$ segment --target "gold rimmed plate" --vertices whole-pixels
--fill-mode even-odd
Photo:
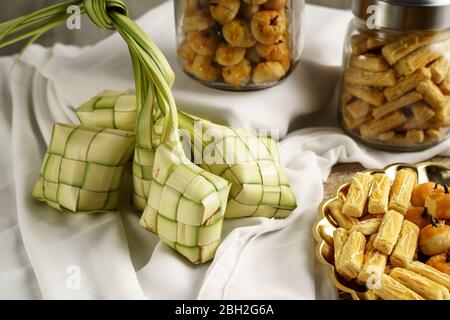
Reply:
[[[347,281],[336,272],[334,265],[334,257],[332,240],[334,231],[338,226],[337,222],[334,220],[329,211],[329,205],[334,201],[340,199],[345,199],[350,183],[349,182],[337,187],[332,197],[323,201],[319,207],[318,212],[318,218],[313,227],[312,233],[317,243],[315,252],[317,257],[320,262],[330,267],[329,276],[335,287],[351,295],[354,300],[361,300],[365,291],[365,287],[357,284],[353,281]],[[395,177],[396,173],[400,170],[405,168],[409,168],[417,172],[418,179],[418,183],[433,182],[450,185],[450,167],[436,163],[427,162],[416,164],[398,163],[390,165],[382,169],[371,169],[362,171],[370,174],[381,173],[386,173],[392,181]]]

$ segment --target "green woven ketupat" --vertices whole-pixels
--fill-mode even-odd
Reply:
[[[188,161],[178,148],[174,147],[177,142],[166,142],[157,149],[155,157],[155,164],[147,206],[141,218],[140,224],[145,228],[159,235],[160,239],[194,263],[203,263],[212,259],[221,240],[222,227],[226,205],[230,188],[230,184],[224,179],[208,172]]]
[[[32,195],[37,199],[45,202],[51,206],[60,210],[72,213],[83,212],[92,212],[116,209],[125,164],[131,157],[135,141],[135,134],[124,131],[80,126],[68,124],[56,124],[53,129],[52,137],[41,168],[38,180],[34,187]]]
[[[107,90],[100,93],[79,107],[76,112],[82,126],[109,128],[133,132],[135,131],[136,115],[136,95],[124,92]]]
[[[106,90],[102,92],[82,105],[77,110],[77,115],[82,125],[99,127],[104,128],[115,128],[134,132],[136,128],[137,113],[136,96],[123,92]],[[135,207],[141,211],[145,209],[150,187],[155,151],[153,145],[159,145],[159,137],[162,132],[162,115],[159,113],[155,120],[153,139],[153,143],[149,142],[151,138],[145,130],[149,130],[150,117],[145,108],[140,114],[141,120],[137,123],[138,129],[142,134],[138,135],[136,147],[134,151],[133,164],[133,202]]]
[[[111,129],[56,124],[40,175],[33,192],[34,196],[59,209],[70,212],[90,212],[115,209],[117,202],[117,196],[124,165],[134,151],[133,173],[134,203],[140,209],[146,208],[140,223],[146,228],[158,234],[163,241],[194,263],[202,263],[212,259],[220,242],[223,219],[227,212],[230,217],[257,215],[272,217],[285,217],[295,206],[295,199],[279,164],[277,149],[270,151],[273,141],[257,136],[258,144],[267,148],[263,154],[242,138],[248,133],[215,125],[205,121],[206,126],[219,130],[218,140],[226,142],[224,154],[229,152],[239,156],[245,149],[254,157],[249,160],[233,162],[226,161],[217,165],[207,162],[198,167],[185,157],[177,129],[191,128],[197,119],[181,116],[181,127],[178,120],[179,115],[171,89],[176,77],[168,62],[155,44],[141,28],[128,17],[128,11],[122,0],[74,0],[65,3],[52,6],[13,20],[0,23],[0,48],[25,39],[31,43],[49,30],[68,21],[68,6],[77,5],[98,27],[116,30],[127,44],[132,61],[136,95],[136,142],[133,133]],[[103,115],[93,121],[104,127],[117,127],[115,112],[115,94],[108,94],[92,101],[85,106],[93,118],[94,111],[105,110]],[[231,210],[227,211],[227,200]]]
[[[195,140],[194,122],[201,123],[202,134],[203,160],[200,166],[207,171],[218,175],[224,178],[232,184],[228,205],[224,218],[236,218],[252,216],[274,218],[283,218],[289,215],[296,207],[296,200],[280,162],[277,143],[270,137],[259,135],[254,132],[217,125],[209,121],[178,111],[178,115],[180,119],[180,127],[187,130]],[[150,191],[155,152],[143,143],[143,147],[136,147],[134,158],[134,202],[138,208],[144,210],[146,203],[146,196]],[[162,133],[162,117],[160,113],[156,121],[156,137]],[[205,134],[213,132],[215,136],[215,142],[210,144],[205,139]],[[159,144],[159,140],[154,140],[155,145]],[[193,153],[196,144],[192,143]]]
[[[255,132],[221,126],[200,118],[194,117],[179,111],[180,128],[185,129],[192,133],[193,138],[192,145],[195,153],[196,141],[200,141],[202,157],[200,165],[204,169],[229,181],[232,185],[226,211],[225,218],[236,218],[252,216],[274,218],[286,218],[297,206],[295,196],[291,188],[287,177],[281,165],[277,143],[269,136],[256,134]],[[198,130],[193,130],[196,122],[202,126],[195,126],[202,129],[200,138]],[[212,133],[214,140],[207,142],[207,135]]]
[[[140,117],[139,121],[137,121],[137,136],[136,147],[134,152],[133,163],[133,204],[138,210],[143,211],[147,204],[147,200],[149,195],[151,182],[152,178],[156,146],[160,144],[161,135],[163,130],[164,120],[163,115],[159,112],[151,117],[150,118],[150,113],[155,111],[152,109],[160,110],[156,108],[143,108],[139,115]],[[148,134],[149,130],[153,133]]]

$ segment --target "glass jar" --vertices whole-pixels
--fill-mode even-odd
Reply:
[[[450,108],[450,1],[434,0],[423,1],[411,0],[398,0],[389,2],[378,0],[354,0],[353,7],[354,19],[350,24],[344,49],[344,64],[338,111],[339,121],[344,130],[353,137],[373,147],[394,151],[414,151],[426,149],[447,138],[450,124],[449,112]]]
[[[175,10],[177,37],[177,50],[178,60],[183,69],[188,75],[206,85],[220,89],[239,91],[246,91],[266,88],[277,84],[289,75],[299,60],[303,47],[304,34],[303,29],[304,0],[175,0]]]

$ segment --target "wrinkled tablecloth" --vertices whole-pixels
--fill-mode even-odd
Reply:
[[[177,75],[174,93],[178,103],[186,110],[236,127],[278,129],[282,140],[280,147],[282,161],[298,200],[299,208],[286,220],[251,218],[226,221],[223,240],[213,262],[198,266],[192,265],[138,225],[139,214],[130,207],[129,194],[123,194],[119,212],[85,215],[63,214],[33,199],[30,194],[55,122],[78,122],[73,109],[103,89],[134,89],[127,48],[116,34],[92,46],[81,48],[59,44],[49,49],[33,44],[17,62],[14,57],[0,57],[0,298],[37,299],[320,299],[336,299],[336,292],[328,278],[328,269],[316,262],[311,228],[316,216],[316,210],[323,196],[323,184],[335,163],[357,161],[368,167],[382,167],[393,162],[417,162],[439,154],[450,156],[450,140],[425,152],[397,154],[372,150],[356,143],[337,128],[334,91],[338,80],[346,27],[351,18],[350,12],[311,6],[306,6],[306,42],[302,61],[287,81],[276,87],[262,91],[241,93],[224,92],[204,87],[185,76],[175,62],[173,3],[168,2],[144,14],[138,21],[168,57]]]

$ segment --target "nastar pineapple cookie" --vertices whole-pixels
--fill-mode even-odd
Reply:
[[[178,33],[178,59],[185,72],[194,78],[209,86],[237,91],[258,89],[275,85],[289,74],[299,57],[297,30],[301,24],[297,19],[301,19],[293,13],[299,9],[297,4],[287,0],[247,0],[211,0],[209,1],[189,1],[182,6],[182,14],[177,13],[180,26]],[[395,80],[391,71],[387,71],[383,81],[390,81]]]

